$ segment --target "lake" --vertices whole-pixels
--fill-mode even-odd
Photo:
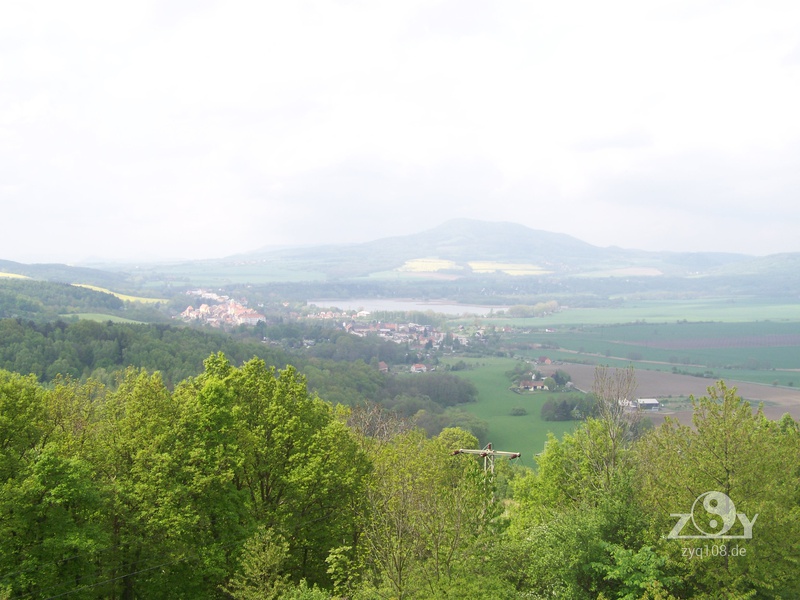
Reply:
[[[344,300],[336,299],[323,299],[309,300],[306,305],[314,305],[320,308],[336,307],[343,310],[365,310],[370,312],[387,311],[431,311],[453,316],[464,315],[474,315],[483,316],[487,315],[492,311],[496,312],[507,309],[507,306],[489,305],[458,304],[444,301],[406,299],[389,299],[361,298]]]

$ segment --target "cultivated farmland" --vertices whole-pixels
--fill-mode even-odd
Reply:
[[[534,319],[507,319],[515,325],[514,330],[502,334],[508,349],[520,360],[526,360],[547,376],[559,368],[569,373],[574,384],[583,391],[591,391],[597,364],[621,369],[632,364],[636,371],[638,397],[661,399],[664,409],[647,415],[657,425],[669,415],[685,423],[691,423],[691,396],[699,397],[707,394],[707,387],[722,379],[755,408],[761,403],[766,417],[776,419],[786,412],[800,420],[800,321],[796,319],[746,321],[735,319],[765,314],[755,306],[718,306],[718,314],[725,314],[731,321],[688,321],[684,319],[655,322],[640,320],[621,324],[604,322],[611,316],[609,310],[599,310],[587,324],[556,324],[551,315]],[[559,436],[575,425],[542,421],[539,414],[542,402],[555,396],[547,392],[524,396],[529,415],[521,417],[508,416],[512,405],[520,403],[520,397],[507,389],[510,383],[504,374],[516,364],[506,359],[481,359],[472,363],[473,370],[458,373],[475,382],[479,390],[479,403],[464,407],[489,422],[490,440],[497,445],[498,441],[534,453],[540,451],[549,430]],[[548,366],[535,364],[543,356],[555,363]],[[781,314],[797,313],[797,307],[786,306]],[[493,319],[493,324],[500,326],[502,319]]]
[[[691,376],[660,371],[636,370],[637,397],[657,398],[665,402],[666,409],[656,413],[647,413],[656,425],[662,422],[665,416],[671,416],[687,424],[691,423],[691,408],[686,399],[690,396],[700,397],[707,394],[707,388],[715,383],[714,379]],[[796,419],[800,419],[800,389],[738,381],[726,379],[727,387],[736,387],[738,394],[755,408],[762,402],[764,413],[768,418],[777,419],[783,414],[788,412]],[[574,384],[582,390],[591,391],[596,366],[573,364],[565,364],[543,369],[543,373],[549,374],[559,368],[569,373]]]

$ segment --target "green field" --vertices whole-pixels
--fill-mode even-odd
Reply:
[[[569,309],[541,318],[515,319],[479,319],[482,325],[513,326],[514,330],[503,333],[503,341],[514,356],[536,359],[542,356],[566,363],[600,364],[622,368],[633,365],[635,369],[671,372],[703,376],[712,380],[723,379],[800,388],[800,305],[710,301],[626,303],[624,308]],[[559,436],[575,427],[576,423],[545,422],[540,419],[541,403],[554,396],[546,392],[524,396],[509,391],[510,381],[505,375],[516,363],[510,358],[479,358],[466,361],[473,369],[453,373],[472,381],[479,390],[478,402],[464,408],[489,423],[489,439],[497,449],[520,451],[526,464],[532,465],[532,456],[541,450],[549,430]],[[509,414],[514,407],[525,407],[529,414],[516,417]]]
[[[110,321],[116,323],[145,324],[142,322],[107,314],[97,313],[75,313],[73,314],[65,314],[60,316],[63,318],[76,318],[100,322],[106,322]]]
[[[509,340],[518,348],[517,355],[533,358],[545,355],[555,360],[591,364],[601,363],[616,367],[632,364],[638,369],[685,372],[722,378],[791,386],[800,384],[800,321],[759,321],[755,322],[684,322],[658,323],[640,322],[612,325],[592,325],[523,330],[510,335]]]
[[[542,451],[548,432],[553,432],[558,438],[565,432],[571,431],[577,425],[577,421],[561,422],[545,422],[540,417],[541,405],[548,399],[554,398],[558,395],[544,392],[527,395],[520,395],[508,390],[511,383],[505,373],[517,365],[515,360],[500,358],[462,359],[474,368],[451,373],[472,381],[478,390],[478,402],[471,404],[463,405],[463,408],[489,423],[488,439],[495,449],[522,453],[519,463],[531,467],[535,466],[534,455]],[[529,413],[523,416],[510,416],[511,409],[523,406]]]
[[[574,308],[564,307],[558,312],[533,319],[492,318],[481,320],[488,324],[503,325],[544,327],[578,325],[605,325],[641,322],[666,323],[686,320],[692,322],[721,322],[732,323],[766,321],[800,321],[800,304],[775,303],[719,298],[721,299],[655,301],[621,301],[618,307],[586,308]]]

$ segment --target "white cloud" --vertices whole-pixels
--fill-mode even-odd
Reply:
[[[412,231],[454,217],[514,220],[535,228],[566,232],[596,244],[676,250],[800,251],[796,234],[800,135],[800,82],[797,57],[800,4],[777,1],[549,2],[467,0],[238,2],[9,2],[0,6],[0,193],[4,219],[0,259],[79,260],[84,257],[220,256],[272,244],[356,241]]]

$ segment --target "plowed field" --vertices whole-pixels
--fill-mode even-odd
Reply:
[[[707,395],[707,388],[716,383],[714,380],[665,372],[636,370],[637,397],[666,399],[669,405],[669,398],[686,397],[693,395],[697,397]],[[796,420],[800,419],[800,389],[789,388],[726,380],[727,387],[736,387],[738,395],[749,401],[754,408],[763,402],[763,411],[768,418],[776,419],[788,412]],[[542,369],[544,374],[551,373],[560,368],[570,374],[573,383],[581,390],[590,391],[594,380],[595,367],[590,365],[563,364],[546,371]],[[658,412],[649,412],[647,416],[657,425],[662,422],[664,416],[669,415],[686,424],[691,424],[691,409],[688,407],[677,410],[663,409]]]

